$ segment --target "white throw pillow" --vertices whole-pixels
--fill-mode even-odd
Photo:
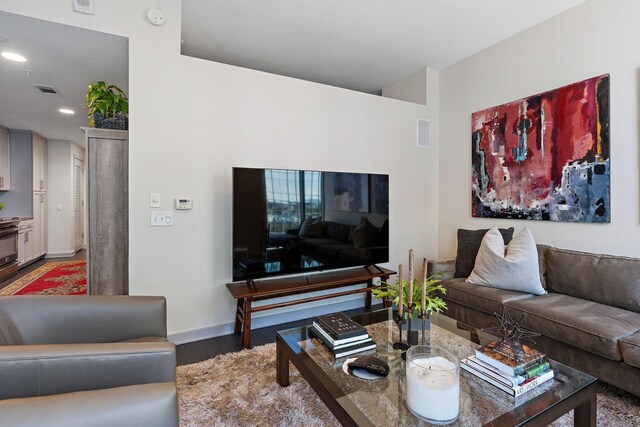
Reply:
[[[547,293],[541,284],[536,244],[530,231],[525,227],[519,234],[515,236],[505,248],[503,238],[496,226],[485,234],[478,252],[473,270],[466,281],[473,284],[481,285],[539,295],[543,295]]]

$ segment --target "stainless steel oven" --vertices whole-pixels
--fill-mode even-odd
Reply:
[[[19,220],[11,218],[13,219],[0,219],[0,282],[1,282],[17,274],[18,268],[18,226]]]

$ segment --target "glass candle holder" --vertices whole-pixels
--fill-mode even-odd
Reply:
[[[457,420],[459,413],[459,372],[460,368],[459,361],[455,356],[444,350],[426,345],[418,345],[408,349],[406,356],[406,399],[409,410],[417,417],[433,424],[438,424],[442,425],[452,423]]]

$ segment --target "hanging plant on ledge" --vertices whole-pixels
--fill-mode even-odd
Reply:
[[[98,128],[109,129],[128,130],[128,99],[124,91],[114,85],[108,85],[103,81],[90,82],[86,97],[86,103],[90,120],[89,126]]]

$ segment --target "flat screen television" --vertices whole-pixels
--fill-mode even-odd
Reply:
[[[233,281],[242,281],[273,276],[378,264],[389,261],[389,175],[339,172],[279,169],[233,168]]]

